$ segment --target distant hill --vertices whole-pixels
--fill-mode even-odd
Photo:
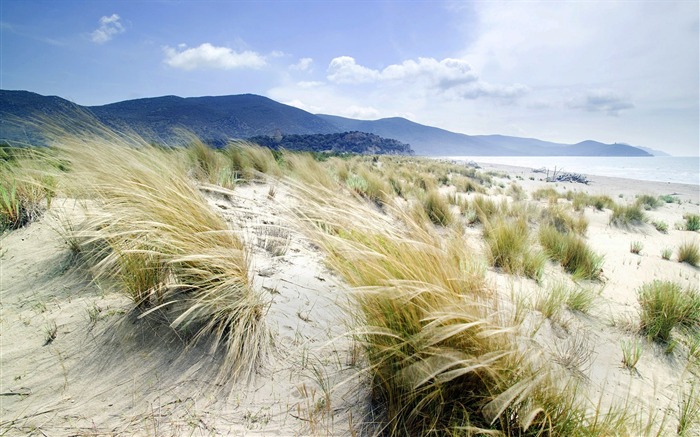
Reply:
[[[403,118],[387,118],[373,121],[359,120],[327,115],[315,115],[261,96],[249,94],[212,97],[185,97],[169,96],[131,100],[99,106],[84,107],[55,96],[44,96],[26,91],[0,90],[0,140],[18,144],[46,144],[41,124],[46,119],[66,129],[79,129],[97,120],[118,131],[134,132],[153,142],[175,145],[183,140],[178,130],[191,132],[210,144],[219,145],[229,140],[263,136],[330,134],[354,131],[369,133],[410,145],[417,155],[438,156],[617,156],[652,156],[645,150],[624,144],[605,144],[589,140],[572,145],[549,142],[536,139],[497,135],[465,135],[412,122]]]
[[[300,109],[280,103],[265,97],[250,94],[213,97],[199,97],[185,98],[170,96],[132,100],[100,106],[87,107],[103,123],[118,130],[127,127],[152,140],[165,143],[172,142],[176,137],[173,133],[173,128],[184,128],[206,141],[214,141],[232,138],[246,138],[260,135],[333,133],[338,132],[338,128],[322,119]]]
[[[536,139],[497,135],[480,135],[472,136],[423,125],[401,118],[386,118],[372,121],[351,119],[336,116],[319,114],[319,117],[344,130],[355,130],[373,133],[385,137],[392,138],[410,144],[417,155],[450,156],[614,156],[652,156],[639,148],[621,144],[605,144],[589,140],[572,145],[549,142]]]
[[[284,149],[294,151],[371,154],[385,154],[408,155],[414,154],[410,146],[393,139],[383,138],[374,134],[354,131],[350,132],[327,134],[295,135],[271,136],[260,136],[249,138],[250,141],[272,149]]]

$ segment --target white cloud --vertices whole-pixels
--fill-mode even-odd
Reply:
[[[432,85],[444,89],[477,80],[476,76],[471,72],[471,68],[464,60],[448,58],[439,61],[433,58],[418,58],[418,60],[407,60],[399,64],[392,64],[381,70],[370,69],[356,63],[354,58],[347,56],[342,56],[332,59],[329,65],[327,78],[332,82],[349,84],[382,81],[416,81],[423,80]]]
[[[622,94],[613,90],[607,89],[593,89],[578,97],[569,102],[570,107],[578,109],[583,109],[590,112],[598,112],[603,111],[612,116],[618,116],[620,111],[633,108],[634,106],[628,96]]]
[[[299,81],[301,82],[297,82],[297,86],[298,86],[303,89],[306,89],[317,88],[326,84],[324,82],[316,81]]]
[[[376,119],[380,118],[380,111],[374,107],[368,106],[362,106],[352,105],[348,107],[341,110],[341,115],[352,118],[359,119]]]
[[[299,59],[299,60],[296,64],[290,65],[289,69],[293,70],[302,71],[310,71],[312,67],[313,63],[313,59],[311,58],[306,57]]]
[[[126,31],[120,20],[120,16],[116,14],[112,14],[111,16],[104,16],[99,19],[100,27],[91,33],[91,39],[94,43],[101,44],[108,42],[115,36]]]
[[[164,47],[165,57],[165,63],[171,67],[185,70],[206,69],[223,69],[227,70],[245,68],[260,68],[266,65],[264,56],[252,51],[237,52],[227,47],[218,47],[208,43],[204,43],[199,46],[194,48],[187,48],[182,44],[176,49],[168,46]]]

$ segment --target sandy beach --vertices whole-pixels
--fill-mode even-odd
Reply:
[[[0,238],[0,429],[4,435],[370,435],[376,409],[361,347],[350,333],[357,328],[352,316],[354,290],[327,262],[327,255],[310,236],[296,211],[300,201],[295,184],[277,176],[228,188],[199,182],[198,187],[212,209],[239,228],[249,256],[251,285],[267,302],[264,319],[269,328],[271,351],[250,380],[221,384],[214,378],[219,357],[205,344],[187,348],[176,331],[158,321],[156,314],[143,316],[116,286],[93,280],[88,271],[76,264],[59,230],[79,221],[84,211],[82,203],[66,196],[56,198],[42,217],[23,228],[7,232]],[[676,261],[677,248],[685,242],[699,244],[698,232],[684,230],[684,215],[700,213],[700,186],[660,183],[590,175],[590,184],[544,182],[544,175],[526,168],[483,164],[480,172],[493,172],[493,181],[485,196],[515,203],[507,188],[515,182],[526,193],[519,201],[545,208],[548,199],[534,200],[531,193],[543,188],[606,196],[619,203],[632,204],[639,195],[673,196],[674,201],[646,211],[647,223],[626,227],[610,225],[610,208],[584,207],[582,215],[588,223],[585,240],[594,252],[603,256],[601,278],[579,284],[595,290],[595,302],[586,314],[562,308],[554,317],[543,317],[533,302],[520,326],[538,325],[531,338],[548,356],[559,357],[569,349],[585,349],[583,362],[575,368],[580,377],[580,392],[605,406],[627,401],[631,409],[650,419],[662,435],[675,435],[680,395],[699,380],[689,364],[689,345],[680,341],[672,353],[638,333],[638,289],[655,280],[671,280],[686,288],[697,288],[700,281],[699,267]],[[480,224],[464,225],[464,238],[476,251],[488,285],[505,298],[531,302],[557,282],[574,283],[556,262],[548,261],[539,281],[491,267],[480,254],[486,249]],[[622,366],[624,344],[638,341],[643,352],[633,370]],[[458,195],[470,203],[479,194],[471,192]],[[654,222],[667,223],[667,233],[656,230]],[[639,254],[630,252],[634,242],[641,243]],[[452,193],[456,189],[448,184],[440,191]],[[661,256],[664,250],[672,251],[671,260]]]

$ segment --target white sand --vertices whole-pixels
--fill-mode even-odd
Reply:
[[[296,229],[290,208],[294,202],[284,186],[276,185],[275,198],[268,198],[269,184],[250,184],[231,193],[207,191],[212,207],[245,228],[244,237],[253,249],[251,265],[255,288],[269,296],[270,304],[266,319],[272,331],[275,351],[251,383],[222,388],[213,386],[210,351],[198,347],[183,354],[181,341],[165,326],[129,315],[131,304],[125,296],[90,282],[84,272],[72,266],[68,249],[54,230],[61,225],[52,213],[23,229],[6,234],[0,240],[0,431],[10,435],[77,435],[108,434],[145,435],[349,435],[368,413],[370,393],[361,371],[361,356],[347,335],[349,325],[343,308],[348,304],[349,289],[323,266],[322,253]],[[668,222],[669,234],[660,234],[650,224],[628,230],[608,226],[609,211],[586,210],[589,245],[605,257],[603,283],[590,284],[602,289],[601,296],[590,316],[566,312],[556,321],[547,320],[535,339],[554,352],[583,337],[592,357],[584,370],[584,388],[608,402],[630,396],[661,411],[677,408],[677,393],[690,376],[684,370],[681,346],[671,359],[657,346],[644,341],[644,352],[635,373],[621,368],[621,341],[638,338],[623,321],[635,324],[637,288],[654,279],[671,279],[684,285],[699,286],[699,268],[660,258],[662,248],[676,248],[683,241],[698,241],[698,233],[673,229],[686,212],[698,213],[699,187],[591,176],[592,184],[550,184],[537,180],[543,176],[522,168],[491,166],[485,168],[509,172],[511,179],[496,179],[505,184],[516,181],[529,191],[545,186],[610,195],[615,201],[633,201],[635,194],[674,194],[682,201],[649,212],[650,217]],[[489,271],[488,276],[494,286],[531,296],[539,287],[532,281]],[[288,232],[289,244],[277,257],[264,248],[264,236],[279,225]],[[568,277],[554,264],[547,267],[547,281]],[[644,247],[640,256],[629,252],[631,241],[641,241]],[[73,201],[65,201],[60,208],[78,216]],[[56,338],[46,345],[47,332],[56,324]]]

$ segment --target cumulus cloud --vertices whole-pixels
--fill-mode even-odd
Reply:
[[[354,58],[347,56],[333,58],[329,64],[327,78],[332,82],[353,84],[380,81],[406,81],[425,80],[434,85],[444,89],[477,80],[476,76],[471,72],[471,68],[464,60],[448,58],[439,61],[433,58],[418,58],[418,60],[407,60],[399,64],[392,64],[381,70],[370,69],[356,63]]]
[[[442,93],[451,98],[474,99],[485,97],[513,100],[529,92],[529,87],[520,84],[502,85],[492,84],[482,81],[473,71],[470,65],[464,59],[447,58],[440,60],[432,58],[419,58],[415,60],[406,60],[399,64],[392,64],[381,70],[373,69],[357,64],[354,58],[347,56],[341,56],[333,59],[329,64],[327,78],[330,82],[341,84],[384,83],[404,83],[409,82],[414,85]]]
[[[588,91],[584,94],[572,100],[569,105],[571,108],[582,109],[592,112],[605,112],[611,116],[618,116],[619,112],[626,109],[630,109],[634,107],[628,96],[610,89],[594,89]]]
[[[289,67],[291,70],[304,71],[310,71],[313,63],[313,59],[311,58],[305,57],[305,58],[298,59],[300,60],[295,64],[294,64]]]
[[[165,58],[164,62],[171,67],[185,70],[204,69],[222,69],[227,70],[245,68],[260,68],[266,65],[265,57],[253,51],[247,51],[239,52],[227,47],[218,47],[208,43],[204,43],[197,47],[189,48],[182,44],[177,49],[167,46],[164,48]]]
[[[115,36],[126,31],[120,20],[120,16],[116,14],[112,14],[111,16],[104,16],[99,19],[100,27],[91,33],[91,40],[97,44],[102,44],[108,42]]]

